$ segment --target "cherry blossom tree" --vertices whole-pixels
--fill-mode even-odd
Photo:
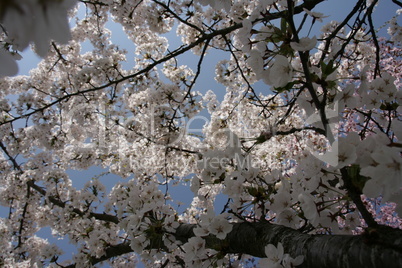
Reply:
[[[1,37],[0,90],[0,203],[8,211],[0,220],[0,267],[90,267],[94,266],[131,267],[141,261],[147,267],[402,267],[401,195],[402,179],[401,54],[402,28],[397,24],[402,2],[395,0],[356,0],[340,21],[323,22],[328,15],[315,11],[324,0],[218,0],[166,0],[20,0],[0,2]],[[30,46],[43,60],[26,76],[16,76],[19,53]],[[212,54],[221,56],[215,67],[215,79],[225,90],[202,88],[202,75],[206,70],[205,59]],[[109,21],[121,26],[134,48],[134,57],[112,41]],[[385,2],[396,10],[395,17],[387,18],[386,33],[376,25],[376,7]],[[76,248],[76,253],[64,252],[62,247],[40,236],[40,230],[50,228],[52,234]],[[177,205],[173,193],[191,189],[191,202]],[[98,176],[87,178],[87,170],[94,167],[102,170]],[[204,123],[197,133],[190,126],[200,118]],[[182,64],[184,57],[195,59],[192,67]],[[169,43],[175,35],[180,39],[174,48]],[[113,175],[106,185],[101,179]]]

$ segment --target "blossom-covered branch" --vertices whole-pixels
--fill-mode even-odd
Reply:
[[[402,99],[401,50],[402,32],[397,1],[374,0],[349,2],[343,14],[334,14],[324,6],[337,5],[336,1],[310,0],[196,0],[192,1],[138,0],[85,0],[77,1],[19,0],[0,4],[1,41],[0,85],[0,205],[7,208],[7,215],[0,215],[0,267],[89,267],[103,265],[115,267],[135,266],[140,260],[147,267],[308,267],[401,265],[402,163]],[[32,48],[43,60],[26,75],[14,76],[21,51]],[[75,248],[74,252],[61,252],[66,243]],[[58,240],[48,239],[48,229]],[[378,21],[388,21],[379,28]],[[386,16],[377,10],[388,10]]]

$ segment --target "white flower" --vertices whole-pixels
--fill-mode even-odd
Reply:
[[[276,248],[273,244],[266,245],[265,250],[266,258],[260,259],[259,263],[260,267],[275,268],[282,268],[280,267],[290,268],[295,267],[299,265],[303,262],[304,258],[302,255],[295,257],[297,258],[293,258],[288,254],[284,254],[284,250],[283,246],[281,242],[279,242]]]
[[[295,51],[308,51],[314,48],[317,42],[317,40],[315,36],[312,38],[304,37],[299,40],[299,42],[291,42],[290,45]]]
[[[241,172],[236,171],[226,177],[224,181],[225,187],[223,191],[223,193],[229,196],[233,196],[241,194],[243,190],[243,184],[245,180],[244,176],[241,173]]]
[[[252,29],[252,21],[249,19],[247,18],[242,21],[242,26],[244,27],[240,28],[245,31],[247,33],[249,33]]]
[[[402,187],[402,159],[399,152],[393,148],[386,146],[384,146],[376,150],[371,154],[371,158],[375,161],[375,165],[368,166],[361,169],[360,174],[364,176],[372,178],[366,182],[362,192],[369,197],[377,197],[382,194],[385,202],[387,200]]]
[[[37,22],[34,39],[36,49],[38,54],[43,57],[45,56],[48,50],[49,42],[53,40],[60,43],[67,43],[71,38],[70,30],[68,20],[67,11],[75,4],[75,0],[71,0],[67,1],[52,1],[46,2],[46,9],[42,9],[43,13],[36,16]]]
[[[277,220],[278,224],[286,226],[292,228],[297,228],[301,220],[292,209],[288,208],[285,209],[277,215]]]
[[[274,59],[275,60],[272,66],[267,70],[263,73],[264,77],[264,82],[276,88],[282,87],[286,85],[292,78],[293,74],[293,70],[288,60],[285,56],[281,55],[277,55]]]
[[[392,128],[395,135],[398,139],[401,143],[402,141],[402,121],[400,121],[396,119],[395,118],[392,122]]]
[[[350,143],[348,138],[340,138],[339,142],[340,144],[338,154],[338,168],[341,168],[354,163],[355,162],[357,158],[356,149],[355,145],[354,145]]]
[[[398,191],[396,194],[392,195],[389,201],[392,202],[396,203],[396,207],[395,212],[399,215],[397,216],[402,217],[402,191]]]
[[[133,238],[132,239],[130,243],[130,247],[135,251],[133,252],[141,253],[141,252],[149,243],[145,235],[141,235]]]
[[[311,223],[313,226],[317,226],[318,224],[319,216],[317,210],[316,205],[314,201],[312,196],[305,193],[300,193],[302,194],[299,194],[298,198],[300,202],[301,208],[303,209],[304,215]]]
[[[236,36],[241,44],[243,45],[242,50],[245,53],[249,53],[251,48],[250,39],[252,28],[253,27],[252,22],[250,19],[251,18],[247,18],[242,21],[243,28],[242,26],[241,30],[240,28],[237,35]]]
[[[175,232],[175,231],[179,226],[180,225],[178,221],[176,221],[175,217],[171,215],[170,215],[166,217],[164,223],[165,230],[169,232]]]
[[[229,12],[232,4],[232,1],[230,0],[198,0],[198,2],[200,2],[203,6],[209,5],[216,10],[226,9],[224,10],[227,12]]]
[[[273,204],[271,204],[270,209],[271,210],[276,213],[279,213],[290,206],[291,204],[291,197],[290,192],[287,192],[283,191],[281,192],[276,194],[273,198]]]
[[[358,98],[355,94],[355,87],[352,85],[354,84],[348,84],[345,89],[342,90],[342,92],[338,93],[334,100],[336,100],[340,101],[340,105],[343,109],[344,106],[352,109],[357,107],[357,102]]]
[[[227,220],[223,218],[218,216],[219,217],[214,218],[208,228],[209,232],[214,235],[218,238],[220,239],[224,239],[229,232],[231,232],[231,231],[233,227]]]
[[[198,237],[206,236],[210,234],[209,233],[208,226],[199,226],[193,229],[194,234]]]
[[[7,32],[10,39],[20,51],[24,50],[32,41],[35,45],[36,51],[40,57],[46,56],[50,41],[53,40],[61,43],[65,43],[69,41],[71,37],[67,14],[68,9],[74,6],[77,0],[65,0],[63,1],[18,1],[18,4],[6,7],[5,13],[2,22]]]
[[[199,177],[198,176],[194,176],[191,181],[191,184],[190,189],[193,193],[197,193],[198,191],[201,187],[201,182]]]
[[[32,31],[31,29],[33,24],[31,20],[33,16],[31,15],[32,9],[39,7],[32,7],[32,4],[27,1],[19,1],[15,6],[11,5],[11,6],[6,5],[4,14],[2,18],[2,22],[7,32],[9,38],[21,51],[27,47],[32,38]]]
[[[377,92],[371,92],[368,94],[363,95],[362,102],[363,103],[365,104],[367,110],[368,109],[372,109],[379,108],[381,104],[381,102],[378,96],[379,95],[375,93]]]
[[[286,268],[292,268],[297,266],[303,263],[304,259],[304,256],[301,255],[296,257],[297,258],[292,258],[289,254],[285,254],[284,258],[283,259],[283,266]]]
[[[262,267],[272,268],[283,267],[281,264],[282,260],[284,256],[284,250],[282,244],[279,242],[276,248],[273,244],[266,245],[265,250],[266,258],[262,259],[259,261],[259,265]]]
[[[216,110],[219,105],[219,101],[217,101],[217,98],[215,94],[212,90],[208,90],[203,97],[203,101],[206,105],[209,113],[211,113]]]
[[[0,50],[0,63],[1,61],[0,68],[0,77],[5,76],[12,76],[17,74],[18,72],[18,66],[13,56],[9,52],[2,48]]]
[[[361,223],[360,217],[358,212],[354,211],[346,215],[345,222],[345,226],[347,226],[350,230],[355,228],[359,226]]]
[[[183,248],[186,253],[185,257],[187,260],[191,260],[195,258],[199,258],[202,257],[205,253],[205,240],[199,237],[193,237],[189,239],[187,243],[183,245]]]
[[[247,58],[247,62],[252,69],[256,75],[257,79],[261,79],[264,69],[264,65],[263,58],[261,52],[255,49],[253,49],[250,51],[250,55],[248,59]]]
[[[305,8],[303,8],[303,9],[307,14],[320,22],[322,22],[322,18],[325,18],[329,16],[324,16],[324,14],[319,12],[314,12],[309,10]]]
[[[394,16],[389,22],[389,27],[387,31],[390,36],[391,36],[391,40],[396,42],[400,42],[402,39],[402,27],[398,25],[397,19]]]

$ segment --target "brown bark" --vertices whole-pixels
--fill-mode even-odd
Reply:
[[[275,246],[280,242],[282,243],[285,251],[293,257],[300,255],[304,255],[304,262],[300,267],[381,267],[402,267],[402,230],[385,227],[380,227],[376,229],[369,229],[362,235],[313,235],[305,234],[290,228],[265,222],[261,222],[249,223],[245,222],[233,224],[233,229],[227,236],[225,240],[221,241],[212,236],[206,237],[206,246],[210,248],[220,249],[226,253],[239,253],[248,254],[257,257],[265,257],[264,249],[266,244],[274,244]],[[192,230],[196,226],[188,224],[183,224],[177,229],[176,238],[185,242],[194,235]]]

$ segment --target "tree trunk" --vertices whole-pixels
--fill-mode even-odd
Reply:
[[[362,235],[313,235],[305,234],[290,228],[265,222],[260,222],[252,223],[244,222],[234,224],[232,230],[223,241],[211,236],[206,237],[206,247],[221,250],[227,253],[241,253],[263,258],[265,255],[264,249],[267,244],[272,244],[276,246],[280,241],[283,245],[284,251],[294,257],[304,255],[304,261],[300,267],[354,267],[393,267],[398,268],[402,267],[402,230],[382,226],[376,229],[369,229]],[[184,243],[190,238],[194,236],[193,229],[196,225],[186,224],[182,224],[177,230],[175,236]]]

